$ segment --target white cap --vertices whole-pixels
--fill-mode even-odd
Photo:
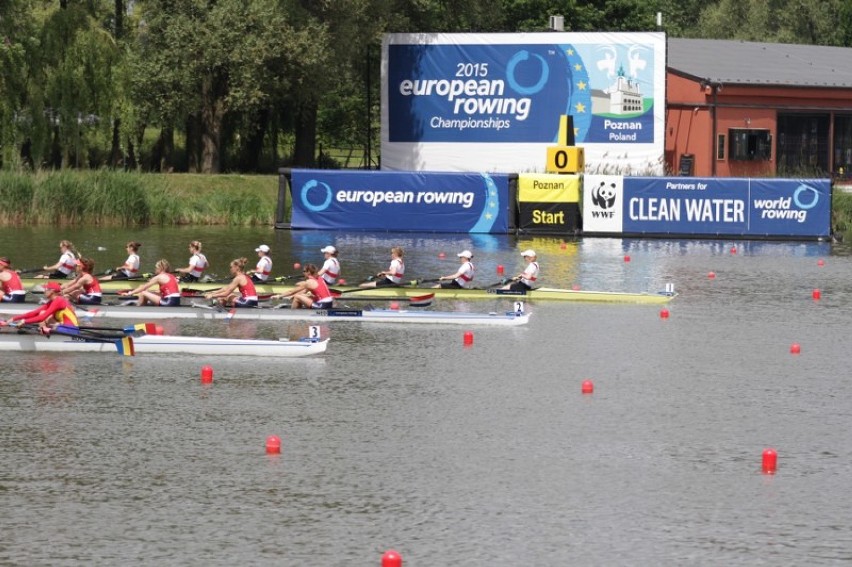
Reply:
[[[329,245],[319,250],[323,253],[329,253],[333,254],[337,252],[336,248],[333,246]]]
[[[521,253],[522,257],[535,257],[536,255],[535,251],[531,249],[527,249]]]
[[[254,250],[257,252],[262,252],[267,253],[270,251],[270,247],[267,245],[263,244]]]
[[[473,257],[473,253],[468,250],[464,250],[456,255],[459,257],[462,257],[470,259]]]

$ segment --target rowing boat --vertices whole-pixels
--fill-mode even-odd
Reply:
[[[421,324],[446,324],[516,326],[528,323],[530,314],[521,312],[462,312],[418,311],[399,309],[364,309],[336,308],[320,310],[298,309],[280,309],[271,307],[239,308],[228,310],[219,310],[206,305],[197,305],[193,307],[170,307],[100,306],[77,310],[78,319],[85,320],[92,318],[151,319],[243,320],[250,321],[309,321],[323,323],[334,321]],[[0,304],[0,312],[11,315],[29,311],[33,306],[29,304]]]
[[[318,340],[306,339],[295,341],[285,339],[273,340],[254,340],[202,337],[158,335],[145,335],[133,338],[133,348],[137,354],[174,354],[291,357],[302,357],[326,352],[328,339]],[[112,342],[83,337],[61,336],[56,335],[48,337],[39,334],[23,333],[0,333],[0,351],[69,352],[95,352],[116,353],[116,347]]]
[[[354,299],[367,298],[374,301],[418,297],[433,293],[439,299],[477,300],[485,299],[557,300],[562,301],[654,304],[665,304],[678,295],[672,291],[652,293],[642,292],[638,293],[582,290],[542,287],[530,291],[522,292],[498,289],[449,289],[417,287],[413,286],[366,288],[350,286],[334,286],[335,290],[340,292],[342,297]],[[282,293],[291,290],[293,286],[285,284],[256,284],[257,294],[262,295]],[[181,285],[184,293],[194,290],[200,293],[221,288],[225,283],[192,283]],[[126,290],[140,282],[116,281],[101,282],[102,290],[109,291]],[[45,280],[27,279],[23,283],[28,290],[44,284]]]

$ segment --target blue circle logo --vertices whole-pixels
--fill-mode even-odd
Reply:
[[[318,182],[317,180],[311,179],[303,185],[300,192],[301,202],[306,209],[313,212],[320,212],[328,208],[331,203],[333,195],[333,192],[330,186],[323,182]],[[324,189],[325,191],[325,196],[320,204],[316,205],[311,202],[308,197],[311,190],[319,187],[319,193]]]
[[[793,200],[797,207],[804,210],[809,210],[817,205],[819,201],[819,193],[815,188],[802,184],[796,189],[793,195]],[[806,204],[801,202],[801,195],[806,192],[812,192],[813,196],[810,202]]]
[[[521,62],[529,60],[531,54],[526,50],[521,50],[511,57],[507,65],[506,72],[507,80],[511,88],[520,94],[527,95],[531,95],[540,92],[546,83],[549,77],[549,68],[546,61],[539,54],[532,54],[540,63],[541,70],[539,79],[533,86],[523,86],[518,83],[515,77],[515,70],[517,65]]]

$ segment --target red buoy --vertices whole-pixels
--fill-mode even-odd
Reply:
[[[710,279],[714,279],[716,276],[715,272],[712,271],[708,273],[707,276]]]
[[[382,557],[381,567],[402,567],[402,559],[399,553],[392,549],[385,552]]]
[[[821,291],[818,289],[814,289],[812,292],[812,296],[814,300],[820,300],[821,298]]]
[[[825,261],[823,259],[819,259],[817,262],[817,264],[819,267],[823,267],[825,265]]]
[[[573,284],[572,286],[572,290],[577,291],[579,291],[581,288],[579,284]]]
[[[624,262],[629,262],[631,261],[631,257],[629,255],[625,255],[624,258]]]
[[[594,385],[592,381],[590,380],[586,380],[582,382],[581,388],[581,392],[584,394],[592,394],[594,390]]]
[[[399,310],[399,303],[394,301],[390,303],[389,308],[392,310]]]
[[[201,382],[205,384],[209,384],[213,382],[213,371],[212,366],[206,365],[201,368]]]
[[[664,308],[660,310],[660,318],[665,319],[669,318],[670,313],[669,313],[668,309]]]
[[[463,344],[466,346],[471,346],[473,343],[474,339],[473,332],[471,331],[465,331],[463,337]]]
[[[440,252],[438,255],[438,257],[442,259],[446,257],[446,254],[444,252]]]
[[[737,254],[737,248],[735,247],[731,247],[730,252],[733,255]]]
[[[504,266],[502,265],[497,265],[497,266],[496,270],[498,275],[503,275],[504,273]]]
[[[279,437],[275,435],[271,435],[266,438],[266,444],[265,446],[267,454],[280,454],[281,450],[281,442]]]
[[[300,270],[301,268],[301,264],[298,262],[297,262],[293,264],[293,269],[296,270]]]
[[[762,458],[762,472],[765,474],[775,474],[777,467],[777,453],[774,449],[768,448],[763,451]]]
[[[339,285],[346,285],[346,280],[344,278],[340,278],[338,281]]]
[[[791,355],[792,354],[800,354],[800,347],[799,343],[793,343],[790,348]]]

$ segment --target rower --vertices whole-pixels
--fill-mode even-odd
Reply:
[[[376,280],[360,284],[360,287],[376,287],[401,286],[405,271],[404,258],[404,252],[401,247],[396,246],[391,249],[391,263],[387,270],[379,272]]]
[[[257,248],[255,250],[259,257],[258,261],[254,270],[248,272],[248,274],[254,283],[265,283],[268,279],[272,270],[272,260],[269,255],[270,249],[269,245],[262,244]]]
[[[77,304],[86,305],[100,305],[102,301],[102,291],[98,279],[93,276],[94,262],[91,258],[84,258],[76,261],[77,276],[73,281],[63,285],[62,290],[63,295],[67,297]]]
[[[209,263],[205,255],[201,252],[203,244],[199,241],[192,241],[189,245],[189,249],[192,254],[187,267],[176,269],[175,272],[181,274],[180,281],[184,283],[191,282],[198,282],[204,271],[209,267]]]
[[[281,294],[273,295],[270,299],[279,299],[288,297],[292,297],[291,308],[300,308],[327,309],[332,308],[334,299],[326,283],[322,278],[318,276],[318,268],[313,264],[307,264],[302,271],[305,276],[305,280],[299,282],[290,290]]]
[[[527,265],[524,270],[513,278],[510,283],[500,288],[504,290],[521,291],[527,291],[532,290],[534,285],[538,278],[540,269],[537,259],[535,251],[528,249],[520,253],[527,263]]]
[[[47,333],[58,325],[72,326],[76,327],[79,325],[74,308],[61,293],[61,285],[57,282],[48,282],[44,287],[44,294],[48,302],[29,312],[14,316],[7,322],[0,322],[0,325],[20,326],[26,324],[40,323],[40,329],[43,333]]]
[[[438,284],[434,286],[435,288],[454,289],[463,289],[470,288],[475,274],[475,268],[471,261],[473,256],[472,252],[468,250],[464,250],[457,254],[460,261],[460,267],[454,274],[440,277]]]
[[[248,307],[258,307],[258,299],[253,280],[245,272],[246,258],[234,259],[230,264],[230,269],[231,273],[234,277],[228,285],[217,291],[209,292],[204,295],[205,298],[215,300],[219,306]]]
[[[143,306],[147,304],[172,307],[180,306],[181,295],[177,278],[171,273],[171,267],[167,259],[160,259],[155,266],[155,275],[143,284],[132,290],[118,292],[122,296],[137,295],[139,300],[125,303],[125,305],[136,305]],[[159,293],[148,290],[155,285],[159,285]]]
[[[341,272],[340,263],[337,257],[338,253],[337,248],[331,245],[328,245],[320,250],[324,255],[325,259],[323,265],[317,274],[322,277],[328,285],[332,285],[336,284]]]
[[[35,278],[46,279],[44,278],[55,279],[65,279],[75,272],[78,255],[74,246],[69,240],[62,240],[59,244],[61,255],[57,263],[49,266],[44,266],[43,270],[51,272],[49,274],[36,275]]]
[[[0,302],[21,303],[25,302],[26,293],[18,273],[12,269],[11,263],[9,259],[5,257],[0,257],[0,288],[2,288],[2,295],[0,295]]]
[[[102,281],[115,280],[124,280],[138,277],[141,261],[138,253],[141,243],[134,241],[129,241],[126,245],[128,256],[123,265],[116,268],[116,273],[105,277],[101,278]]]

